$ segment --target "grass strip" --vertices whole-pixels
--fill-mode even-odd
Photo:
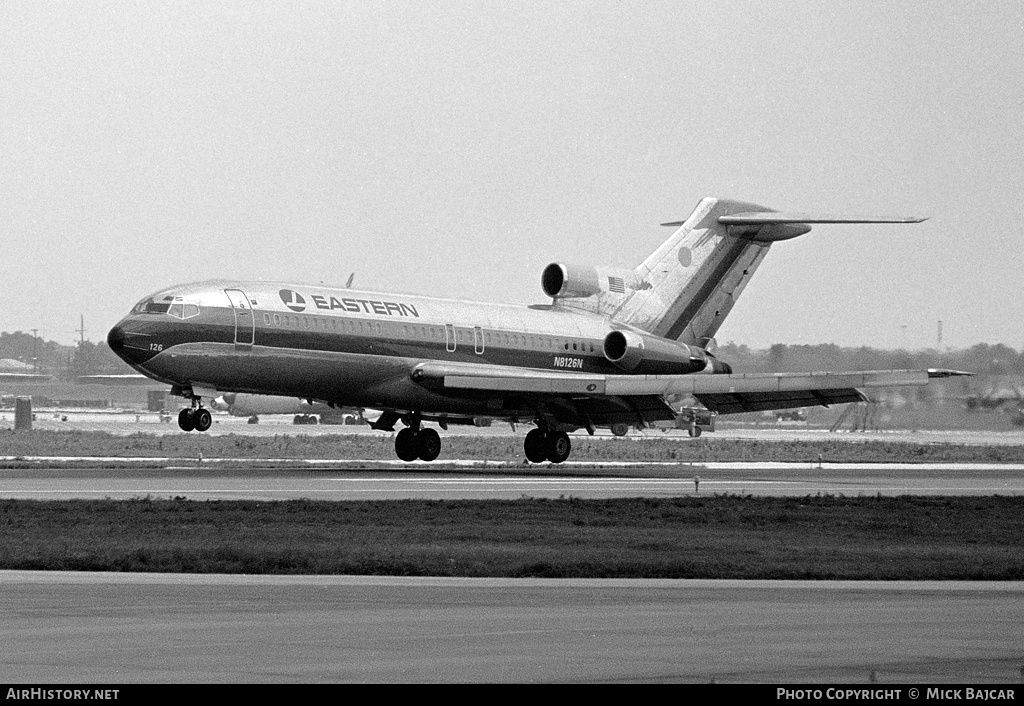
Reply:
[[[837,462],[968,463],[1024,463],[1024,445],[987,446],[943,443],[921,444],[892,441],[858,441],[845,438],[814,441],[773,441],[651,436],[595,439],[573,435],[573,461],[726,462],[730,461]],[[393,435],[352,434],[248,436],[244,435],[156,434],[139,433],[126,436],[100,432],[34,430],[21,431],[0,430],[0,456],[111,456],[203,458],[243,458],[340,459],[391,460],[395,458]],[[471,459],[517,462],[524,460],[522,436],[451,436],[445,438],[440,459]]]
[[[570,498],[503,501],[278,501],[102,500],[45,501],[9,500],[0,502],[0,569],[15,569],[275,574],[330,574],[495,577],[596,577],[757,579],[1024,580],[1024,497],[844,497],[764,498],[745,496],[711,496],[702,498],[584,500]]]

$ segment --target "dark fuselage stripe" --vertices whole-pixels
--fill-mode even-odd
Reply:
[[[507,330],[483,329],[474,334],[474,327],[457,325],[448,333],[445,325],[431,323],[274,312],[257,312],[254,345],[272,348],[382,355],[473,362],[544,369],[612,373],[621,371],[603,357],[602,341]],[[163,317],[153,320],[152,339],[166,351],[177,344],[209,342],[232,343],[236,342],[234,313],[229,308],[218,311],[207,309],[201,317],[184,321]],[[476,353],[478,341],[474,336],[483,336],[483,353]],[[454,350],[450,350],[449,335],[455,333]],[[238,338],[248,344],[248,335]]]

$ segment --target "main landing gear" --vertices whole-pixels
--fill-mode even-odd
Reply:
[[[399,431],[395,438],[395,447],[396,453],[401,460],[409,462],[419,459],[429,462],[434,460],[439,456],[441,448],[441,440],[439,435],[434,429],[421,427],[418,419],[413,419],[409,426]]]
[[[397,456],[408,463],[418,459],[429,462],[438,458],[441,448],[441,438],[435,429],[422,427],[419,414],[409,414],[400,418],[407,426],[396,433],[394,444]],[[538,421],[539,426],[527,434],[524,443],[524,448],[527,459],[534,463],[549,461],[553,463],[563,463],[571,454],[571,440],[566,432],[549,429],[547,425]],[[393,424],[400,419],[398,412],[389,412],[374,422],[375,428],[387,431],[393,431]],[[443,428],[448,428],[442,423]]]
[[[541,428],[535,428],[528,433],[524,441],[524,449],[527,459],[536,464],[546,460],[555,463],[562,463],[568,458],[571,452],[571,443],[567,433],[560,431],[554,431]]]

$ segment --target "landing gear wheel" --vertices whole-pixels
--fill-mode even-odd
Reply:
[[[547,460],[547,441],[544,433],[540,428],[535,428],[526,435],[524,442],[524,448],[525,454],[528,460],[533,463],[540,463]]]
[[[571,443],[568,436],[565,432],[557,431],[548,434],[547,439],[547,459],[553,463],[560,463],[564,461],[569,457],[571,450]]]
[[[423,428],[418,435],[418,455],[421,460],[429,462],[435,460],[438,456],[441,449],[441,440],[439,435],[434,429],[428,428]]]
[[[209,410],[203,408],[199,408],[192,411],[192,415],[191,415],[195,430],[201,432],[207,431],[212,426],[212,416]]]
[[[689,429],[689,436],[693,438],[700,437],[702,432],[701,428],[694,426]]]
[[[401,460],[408,462],[416,460],[419,456],[420,450],[418,436],[411,428],[404,428],[398,432],[395,438],[395,447],[396,453]]]
[[[193,418],[193,410],[186,408],[179,411],[178,422],[180,428],[184,431],[189,432],[195,429],[195,424]]]

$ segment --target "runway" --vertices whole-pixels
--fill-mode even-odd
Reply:
[[[359,577],[218,576],[0,571],[5,640],[0,641],[0,669],[15,683],[306,683],[321,682],[428,683],[647,683],[962,684],[1015,684],[1024,665],[1020,626],[1024,624],[1024,583],[569,580],[513,580]],[[117,459],[89,469],[63,459],[23,459],[0,471],[0,499],[184,497],[192,499],[328,499],[584,497],[589,498],[731,494],[752,495],[1024,495],[1024,466],[988,464],[573,463],[533,466],[465,460],[431,464],[352,460],[253,462],[241,468],[217,459]]]
[[[0,499],[79,499],[186,498],[196,500],[278,500],[303,498],[329,500],[422,499],[468,499],[665,497],[721,494],[767,496],[844,495],[1024,495],[1024,464],[799,464],[765,463],[656,464],[588,463],[525,467],[508,464],[453,463],[409,464],[372,461],[324,461],[297,468],[262,462],[259,468],[227,468],[213,461],[181,466],[181,459],[166,459],[160,468],[126,465],[107,468],[65,468],[45,465],[0,470]]]
[[[13,683],[162,683],[435,682],[833,683],[1015,683],[1024,664],[1020,627],[1024,622],[1024,585],[1018,583],[842,582],[418,579],[367,577],[222,576],[17,572],[0,572],[5,639],[0,642],[0,670]]]

